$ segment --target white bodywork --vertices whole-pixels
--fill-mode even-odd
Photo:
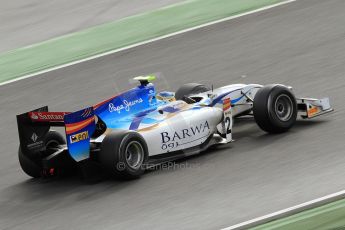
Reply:
[[[157,124],[145,127],[141,126],[138,132],[145,138],[149,150],[150,156],[192,148],[203,144],[216,133],[224,134],[224,138],[219,138],[217,143],[227,143],[232,141],[231,130],[232,129],[233,117],[239,114],[251,111],[252,105],[249,98],[254,97],[258,89],[263,86],[257,85],[234,84],[203,93],[191,96],[191,98],[199,98],[199,103],[190,105],[183,101],[174,101],[162,107],[171,106],[182,109],[174,114],[168,114],[162,113],[161,118],[163,121]],[[235,102],[236,99],[236,104],[234,104],[225,111],[223,105],[223,101],[226,97]],[[221,100],[213,106],[209,106],[211,102],[221,95]]]
[[[166,119],[154,127],[144,128],[138,131],[145,139],[147,143],[150,155],[151,156],[164,153],[186,149],[200,145],[206,141],[209,137],[215,133],[217,125],[222,122],[223,112],[221,109],[212,107],[203,107],[197,110],[190,109],[176,113],[176,115]]]

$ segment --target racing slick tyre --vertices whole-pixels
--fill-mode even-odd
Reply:
[[[57,131],[51,130],[45,135],[44,142],[46,147],[46,151],[44,156],[47,156],[53,153],[48,150],[55,148],[59,145],[63,145],[66,144],[65,138],[59,133]],[[54,149],[53,151],[55,151]]]
[[[148,150],[147,145],[143,137],[138,133],[133,131],[123,130],[120,130],[113,132],[105,137],[102,143],[100,152],[99,156],[99,160],[106,170],[113,176],[119,179],[129,180],[139,178],[143,174],[145,170],[144,165],[148,157]]]
[[[260,89],[256,94],[254,100],[253,106],[253,110],[254,118],[259,127],[263,130],[269,133],[281,133],[286,131],[291,128],[294,124],[296,120],[297,116],[297,105],[295,97],[291,90],[285,86],[281,85],[273,84],[275,85],[268,85]]]
[[[41,175],[42,167],[36,162],[30,159],[23,154],[20,147],[19,146],[18,154],[19,162],[22,169],[25,173],[31,177],[35,178],[39,178]]]
[[[202,84],[196,83],[188,83],[183,85],[175,92],[175,96],[176,100],[183,100],[187,97],[191,95],[205,92],[210,90],[210,88]]]
[[[39,162],[40,159],[32,159],[24,154],[23,153],[20,146],[19,145],[18,156],[20,165],[22,169],[25,173],[31,177],[36,178],[38,178],[42,176],[42,167]],[[57,146],[57,145],[66,144],[65,140],[61,134],[57,132],[52,130],[47,133],[44,140],[45,145],[47,150],[45,154],[44,155],[39,157],[44,157],[48,155],[47,153],[49,152],[49,148],[53,148]]]

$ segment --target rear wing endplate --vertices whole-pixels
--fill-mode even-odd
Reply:
[[[93,107],[90,107],[76,112],[67,114],[64,116],[64,120],[66,136],[68,150],[71,156],[74,160],[78,162],[90,158],[90,139],[95,130],[96,125],[95,124],[95,117]]]

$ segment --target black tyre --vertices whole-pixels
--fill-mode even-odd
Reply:
[[[44,141],[46,148],[46,153],[45,151],[44,157],[47,156],[56,151],[57,150],[53,150],[59,145],[63,145],[66,144],[66,141],[64,137],[59,133],[57,131],[51,130],[46,135]]]
[[[190,83],[182,85],[175,93],[175,96],[176,100],[183,100],[184,98],[194,94],[202,93],[210,90],[210,88],[202,84],[196,83]]]
[[[22,153],[20,146],[19,148],[18,153],[19,162],[22,169],[25,173],[31,177],[36,178],[37,178],[41,177],[42,169],[41,163],[40,162],[40,158],[36,159],[32,159]],[[43,157],[47,155],[49,155],[49,149],[61,144],[66,144],[66,142],[62,135],[55,131],[49,131],[46,135],[44,141],[47,150]]]
[[[18,154],[19,162],[22,169],[27,175],[34,178],[38,178],[41,176],[42,168],[38,162],[30,159],[22,153],[21,149],[19,146]]]
[[[148,149],[145,141],[142,136],[138,133],[133,131],[122,130],[118,130],[106,136],[102,143],[100,152],[99,157],[100,162],[111,175],[119,179],[135,179],[140,177],[144,173],[145,169],[143,166],[146,161],[148,157]]]
[[[267,85],[259,90],[256,94],[254,99],[253,108],[253,112],[255,120],[259,127],[263,130],[270,133],[281,133],[286,131],[292,127],[295,123],[297,116],[297,105],[295,97],[291,90],[285,86],[281,85]]]

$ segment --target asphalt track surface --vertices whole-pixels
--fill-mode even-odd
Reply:
[[[182,1],[183,0],[145,0],[145,3],[141,0],[83,0],[58,0],[52,1],[30,0],[0,0],[0,31],[1,37],[0,48],[0,52],[2,52],[23,46],[42,41],[59,36],[104,23],[165,6]]]
[[[62,69],[0,87],[0,130],[0,229],[192,229],[219,229],[345,189],[345,152],[344,148],[345,126],[344,102],[345,94],[345,33],[344,0],[303,0],[163,40],[157,42]],[[279,135],[269,135],[260,130],[252,120],[238,121],[234,127],[234,143],[178,163],[183,164],[179,168],[158,170],[147,173],[138,181],[120,182],[107,179],[95,184],[88,184],[75,177],[65,180],[31,180],[20,170],[17,160],[18,140],[14,115],[47,104],[54,111],[72,111],[87,106],[116,93],[121,89],[130,87],[128,77],[151,72],[165,73],[157,83],[157,88],[174,90],[183,83],[190,82],[214,83],[214,87],[240,82],[265,84],[275,82],[294,86],[297,96],[329,96],[336,111],[326,116],[310,121],[299,121],[290,132]]]

